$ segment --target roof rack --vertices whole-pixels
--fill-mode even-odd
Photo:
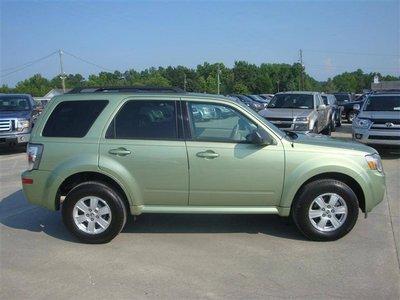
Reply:
[[[85,87],[75,88],[65,94],[94,93],[184,93],[183,89],[171,87],[161,87],[141,86],[130,86],[126,87]]]
[[[371,93],[376,94],[382,93],[380,94],[389,93],[399,93],[400,91],[400,89],[387,89],[385,90],[376,90]]]

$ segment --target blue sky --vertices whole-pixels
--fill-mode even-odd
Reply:
[[[298,50],[303,48],[306,71],[319,80],[324,80],[336,74],[361,68],[367,72],[374,71],[400,76],[400,45],[399,20],[400,10],[399,1],[293,1],[289,2],[275,1],[186,1],[53,1],[49,2],[19,1],[7,1],[1,0],[0,67],[3,75],[12,68],[44,56],[58,49],[63,49],[80,57],[110,69],[123,71],[132,68],[140,70],[153,66],[181,65],[193,67],[204,62],[222,62],[231,67],[236,59],[258,64],[265,62],[281,62],[292,63],[298,60]],[[1,83],[12,85],[36,73],[52,78],[59,72],[58,59],[55,55],[21,71],[2,78]],[[101,69],[65,55],[65,73],[97,74]],[[368,53],[385,55],[363,55]]]

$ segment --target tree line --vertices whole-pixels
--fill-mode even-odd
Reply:
[[[364,89],[369,89],[374,76],[378,75],[381,80],[400,80],[400,77],[388,75],[384,76],[377,72],[365,73],[359,69],[353,72],[346,72],[322,82],[316,80],[306,73],[302,66],[298,63],[290,64],[264,63],[260,65],[251,64],[245,61],[236,61],[231,69],[220,63],[211,64],[206,62],[194,68],[188,68],[183,66],[150,68],[142,71],[131,69],[124,72],[102,72],[90,75],[86,79],[80,74],[67,74],[65,80],[66,88],[108,86],[148,86],[179,87],[190,92],[211,93],[217,93],[218,87],[217,73],[220,75],[220,94],[240,93],[247,94],[274,93],[279,91],[300,90],[308,90],[330,92],[349,92],[360,93]],[[1,86],[0,93],[26,93],[36,96],[43,96],[53,88],[61,88],[62,84],[60,76],[49,79],[38,74],[17,83],[15,87]]]

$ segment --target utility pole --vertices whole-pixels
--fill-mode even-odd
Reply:
[[[218,63],[217,76],[217,92],[219,96],[220,92],[220,83],[221,85],[220,81],[220,77],[221,69],[220,71],[220,66]]]
[[[280,82],[281,81],[277,80],[277,92],[279,93],[280,92],[279,87]]]
[[[304,69],[303,56],[303,52],[301,48],[299,51],[299,60],[301,67],[301,71],[300,80],[299,89],[302,90],[304,89]]]
[[[186,93],[187,85],[187,80],[186,73],[184,73],[184,79],[183,84],[184,90]]]
[[[65,93],[66,90],[65,85],[65,74],[63,70],[63,62],[62,57],[63,53],[61,49],[59,51],[60,72],[60,77],[61,79],[63,92]]]

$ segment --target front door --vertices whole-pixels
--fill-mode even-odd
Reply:
[[[100,140],[99,159],[100,168],[114,174],[127,185],[134,196],[135,205],[188,205],[188,166],[185,142],[180,136],[178,119],[179,103],[175,101],[153,100],[130,100],[125,103],[113,119],[104,137]]]
[[[283,147],[277,138],[276,145],[270,145],[262,147],[253,144],[246,141],[246,136],[258,127],[255,123],[238,110],[228,105],[214,103],[188,102],[187,106],[189,129],[192,137],[187,142],[190,176],[189,199],[189,205],[232,206],[273,206],[279,203],[282,191],[284,175],[284,154]]]

